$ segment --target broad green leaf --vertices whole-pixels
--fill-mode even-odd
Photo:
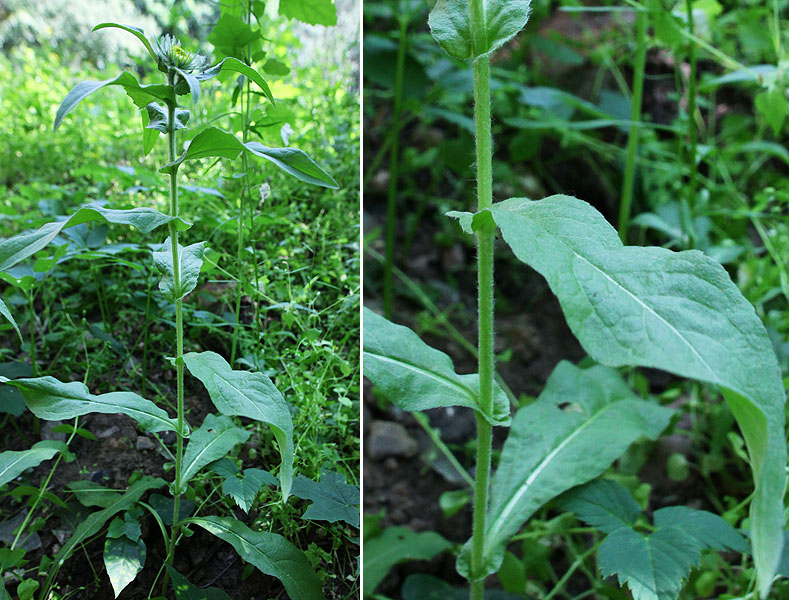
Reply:
[[[181,574],[169,565],[165,565],[170,575],[173,588],[175,594],[176,600],[232,600],[228,594],[220,589],[211,587],[207,588],[201,588],[196,586],[190,582]]]
[[[166,526],[172,526],[174,521],[174,499],[171,495],[165,496],[161,494],[155,493],[149,497],[148,502]],[[179,504],[179,521],[189,517],[194,511],[197,506],[196,503],[182,497]]]
[[[155,130],[162,133],[168,133],[168,117],[169,113],[167,107],[162,106],[157,103],[150,103],[145,108],[148,115],[149,121],[146,128]],[[186,128],[191,114],[189,110],[178,108],[175,111],[175,129],[177,130]]]
[[[311,25],[336,26],[337,22],[337,15],[335,6],[333,0],[280,0],[279,5],[279,14],[289,18],[293,18]]]
[[[213,352],[191,353],[184,355],[184,363],[191,374],[202,382],[216,408],[224,415],[248,417],[269,424],[272,429],[279,446],[282,462],[279,476],[284,500],[289,496],[292,480],[293,450],[293,426],[287,403],[269,378],[264,373],[235,370],[219,355]]]
[[[784,124],[789,106],[784,90],[779,85],[770,90],[762,92],[755,96],[754,101],[754,106],[762,115],[773,130],[774,135],[778,136]]]
[[[201,518],[190,519],[189,522],[197,525],[232,545],[241,558],[257,567],[262,573],[276,577],[281,581],[289,597],[293,600],[324,600],[320,581],[303,552],[281,536],[271,533],[254,531],[233,518],[208,516]]]
[[[236,503],[243,511],[248,513],[254,502],[258,494],[264,485],[279,485],[279,481],[266,470],[255,468],[249,468],[244,470],[242,478],[235,475],[237,471],[231,472],[221,472],[212,466],[212,470],[220,474],[224,479],[222,486],[223,493],[232,497]]]
[[[473,38],[471,25],[470,4],[469,0],[438,0],[430,13],[428,21],[433,38],[451,56],[461,59],[475,59],[493,52],[515,36],[526,24],[529,18],[531,0],[488,0],[482,3],[484,24],[477,44]]]
[[[268,160],[289,174],[304,182],[334,189],[338,188],[337,182],[302,151],[294,148],[273,148],[267,147],[257,142],[250,142],[245,144],[234,135],[214,127],[208,127],[195,136],[183,154],[176,160],[162,167],[161,172],[171,173],[185,160],[215,157],[234,159],[238,157],[242,151],[249,151],[254,155]]]
[[[91,94],[102,88],[109,86],[122,86],[127,94],[139,108],[143,108],[147,105],[158,100],[168,103],[175,104],[175,97],[172,87],[162,84],[141,85],[132,74],[125,71],[113,78],[101,81],[84,81],[79,83],[71,89],[59,106],[53,126],[53,131],[57,130],[65,116],[80,102]]]
[[[720,386],[746,440],[754,474],[755,492],[750,508],[754,556],[761,596],[767,595],[781,554],[786,453],[783,427],[785,395],[777,360],[763,324],[719,263],[697,251],[673,252],[665,248],[623,246],[615,230],[586,202],[567,196],[555,196],[537,202],[515,198],[495,204],[490,212],[516,256],[542,274],[558,298],[570,327],[588,354],[597,361],[610,366],[636,365],[656,368]]]
[[[62,452],[66,448],[64,443],[52,441],[41,441],[36,443],[27,450],[19,451],[6,451],[0,453],[0,487],[14,479],[27,469],[38,466],[41,462],[53,458],[58,452]]]
[[[4,585],[4,582],[2,578],[0,578],[0,600],[10,600]]]
[[[206,465],[223,457],[238,444],[245,442],[252,433],[236,426],[229,417],[208,414],[200,428],[192,432],[183,457],[182,480],[184,486]],[[183,494],[183,489],[177,491]]]
[[[238,16],[223,11],[218,21],[209,34],[207,40],[217,48],[224,54],[229,54],[233,53],[234,49],[241,49],[250,43],[260,39],[260,31],[251,26]]]
[[[21,261],[31,256],[48,245],[63,229],[93,221],[102,220],[115,224],[131,225],[147,234],[156,228],[174,221],[178,230],[183,231],[192,226],[178,217],[172,217],[151,208],[138,208],[121,210],[111,209],[96,205],[88,205],[77,210],[72,216],[65,220],[45,224],[36,231],[21,234],[0,242],[0,271],[6,271]]]
[[[22,579],[17,587],[16,593],[17,595],[17,600],[33,600],[34,595],[40,586],[40,583],[34,579]]]
[[[116,500],[119,495],[119,490],[110,489],[88,480],[79,480],[68,483],[66,487],[71,490],[76,498],[83,506],[90,507],[100,507],[105,508],[109,506]]]
[[[82,382],[64,383],[50,376],[36,378],[26,378],[11,380],[0,376],[0,382],[16,387],[22,394],[27,406],[37,417],[47,420],[65,420],[91,413],[125,414],[138,422],[142,428],[152,432],[172,430],[177,432],[177,421],[168,417],[166,412],[153,403],[132,392],[112,392],[94,396]]]
[[[315,482],[301,475],[295,478],[292,489],[292,494],[300,498],[314,501],[302,517],[306,519],[334,522],[342,520],[358,528],[360,520],[359,511],[360,495],[359,486],[346,484],[342,475],[328,470],[322,470],[320,482]]]
[[[179,260],[179,286],[176,290],[174,275],[173,259],[171,238],[168,237],[159,251],[152,253],[155,267],[163,275],[158,287],[167,300],[173,301],[183,298],[194,290],[197,284],[203,261],[205,242],[200,242],[184,247],[178,244]]]
[[[22,336],[18,326],[16,322],[8,308],[6,304],[0,298],[0,314],[8,320],[11,324],[18,335],[21,342],[22,340]]]
[[[176,67],[174,70],[183,80],[186,84],[186,88],[192,96],[192,100],[195,105],[198,102],[200,94],[200,82],[196,76],[181,69]],[[176,83],[175,89],[176,93],[181,94],[180,86]]]
[[[111,505],[103,510],[92,513],[85,518],[55,556],[43,589],[49,590],[61,567],[77,547],[95,534],[113,517],[121,511],[127,510],[139,500],[145,492],[151,489],[160,488],[166,485],[165,481],[159,478],[153,478],[146,476],[136,482],[121,496]]]
[[[116,516],[110,524],[106,536],[109,538],[125,537],[132,541],[137,541],[142,534],[140,523],[127,511],[122,518]]]
[[[617,576],[620,585],[628,585],[635,600],[676,600],[682,588],[682,584],[693,566],[699,564],[702,548],[695,538],[685,535],[680,527],[665,527],[649,535],[645,535],[628,528],[621,528],[606,537],[598,550],[598,563],[604,576]]]
[[[614,369],[598,365],[585,371],[568,362],[563,361],[558,364],[537,400],[516,413],[508,438],[504,445],[498,469],[492,479],[489,510],[485,534],[485,574],[496,572],[501,564],[506,543],[538,508],[564,491],[593,479],[601,474],[635,441],[643,437],[655,440],[669,423],[674,411],[637,397]],[[470,545],[466,543],[458,563],[459,572],[467,574]],[[573,403],[564,410],[559,406],[568,402]]]
[[[694,537],[703,547],[721,551],[732,551],[745,554],[749,552],[749,547],[747,542],[741,534],[721,517],[708,511],[698,510],[683,506],[673,506],[656,510],[653,517],[654,525],[658,528],[677,527],[683,530],[686,535]]]
[[[212,67],[197,76],[198,80],[206,80],[216,76],[221,72],[228,71],[235,72],[243,75],[254,83],[261,89],[268,100],[274,105],[275,101],[268,85],[264,78],[254,69],[236,58],[232,57],[227,57]]]
[[[106,538],[103,557],[107,573],[109,578],[116,598],[136,577],[145,564],[146,548],[142,539],[132,541],[125,537]]]
[[[483,414],[478,405],[479,378],[477,374],[457,375],[449,356],[427,345],[410,329],[390,322],[369,309],[363,308],[364,332],[363,340],[364,374],[376,387],[381,394],[398,407],[410,411],[416,411],[448,406],[464,406],[473,409],[494,425],[508,425],[510,421],[508,398],[499,385],[494,383],[494,415]]]
[[[153,59],[157,62],[157,58],[150,42],[142,29],[134,26],[127,25],[110,22],[104,22],[106,23],[101,23],[93,27],[92,31],[96,31],[105,28],[119,28],[132,34],[139,39]]]
[[[616,481],[605,479],[597,479],[586,484],[573,489],[563,495],[559,502],[560,506],[564,509],[575,513],[578,518],[607,533],[611,533],[621,527],[632,527],[641,513],[640,507],[628,490]]]
[[[412,560],[430,560],[435,556],[451,548],[452,544],[440,535],[432,531],[420,533],[416,533],[406,528],[400,527],[389,527],[380,535],[364,541],[363,586],[363,598],[371,595],[393,566],[401,561]]]

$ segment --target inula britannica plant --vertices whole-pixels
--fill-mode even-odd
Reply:
[[[165,542],[166,560],[156,576],[163,596],[172,597],[171,581],[179,598],[194,587],[173,567],[180,542],[200,527],[233,546],[241,558],[267,575],[279,578],[291,599],[322,599],[321,583],[305,554],[284,538],[271,532],[255,531],[236,518],[195,513],[193,501],[184,504],[190,481],[206,466],[226,456],[234,447],[250,439],[251,431],[238,425],[240,416],[266,424],[273,433],[281,460],[278,475],[282,503],[287,503],[293,480],[294,434],[290,408],[270,378],[263,373],[235,370],[216,352],[184,352],[184,301],[197,285],[207,243],[189,238],[191,224],[179,207],[179,169],[185,162],[202,158],[236,159],[241,153],[265,160],[305,183],[335,189],[335,180],[302,151],[291,147],[272,148],[255,141],[245,141],[214,126],[204,127],[185,144],[178,139],[190,126],[190,106],[199,102],[202,84],[226,71],[242,76],[257,86],[269,103],[276,102],[265,80],[254,68],[231,56],[210,67],[207,58],[189,51],[170,35],[151,40],[140,28],[104,22],[93,29],[119,28],[135,36],[143,45],[161,73],[161,81],[143,84],[129,71],[106,80],[80,82],[68,93],[56,113],[54,131],[83,99],[105,87],[120,86],[143,114],[144,153],[148,155],[163,133],[166,139],[168,160],[159,170],[169,178],[169,209],[166,214],[148,206],[116,211],[97,203],[85,205],[68,218],[0,242],[0,271],[5,271],[42,249],[66,229],[95,220],[137,228],[156,244],[152,259],[160,277],[159,290],[174,308],[175,343],[170,354],[162,358],[160,369],[175,369],[174,417],[155,403],[129,390],[94,394],[80,381],[61,381],[51,376],[2,380],[20,392],[28,409],[41,420],[74,420],[71,437],[78,431],[78,417],[91,413],[124,413],[146,432],[173,432],[173,481],[144,476],[81,522],[55,555],[38,598],[50,598],[62,565],[87,539],[97,535],[109,523],[104,557],[115,597],[134,579],[146,560],[138,519],[145,509],[155,518]],[[59,454],[69,457],[66,444],[48,441],[35,444],[29,450],[0,453],[0,485],[10,482],[25,470]],[[184,403],[184,379],[187,372],[205,386],[216,413],[209,412],[201,424],[188,423]],[[172,498],[165,511],[141,500],[146,492],[167,487]],[[254,472],[243,483],[258,491],[265,481]],[[0,301],[0,312],[17,328],[7,306]],[[27,521],[20,528],[10,550],[14,550]],[[7,597],[0,578],[0,599]],[[246,510],[251,500],[244,494]],[[213,597],[227,597],[219,591]]]
[[[380,395],[409,412],[454,405],[474,409],[477,429],[471,536],[457,556],[456,570],[469,582],[471,600],[484,598],[486,578],[500,570],[510,541],[539,509],[550,501],[594,527],[604,539],[592,547],[603,576],[616,576],[637,600],[666,600],[678,597],[685,579],[707,549],[738,552],[755,566],[754,594],[766,599],[775,579],[783,546],[786,445],[784,435],[785,392],[777,360],[763,323],[720,264],[700,251],[624,245],[617,232],[591,204],[564,194],[540,199],[514,198],[493,202],[490,57],[528,23],[530,0],[438,0],[428,19],[432,36],[450,56],[470,63],[473,69],[477,202],[474,212],[449,212],[464,231],[476,238],[478,287],[478,374],[458,375],[449,356],[425,344],[414,332],[364,309],[364,372]],[[661,507],[647,524],[629,491],[612,479],[599,478],[637,439],[658,439],[676,411],[636,395],[620,374],[618,367],[650,367],[705,383],[724,397],[744,437],[753,477],[749,519],[739,531],[716,514],[683,506]],[[511,414],[508,396],[495,379],[494,344],[494,245],[498,236],[520,260],[544,277],[559,302],[568,326],[595,365],[559,362],[539,397]],[[365,593],[370,596],[384,575],[374,572],[379,561],[365,554]],[[492,468],[493,427],[510,428],[494,472]]]

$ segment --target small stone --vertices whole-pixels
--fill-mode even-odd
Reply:
[[[390,457],[407,457],[414,456],[418,451],[418,443],[407,432],[404,426],[398,423],[387,421],[372,421],[370,428],[369,440],[367,442],[367,450],[370,457],[375,460]]]
[[[41,428],[41,435],[42,439],[47,440],[52,440],[64,442],[66,441],[66,434],[61,432],[55,432],[51,430],[56,427],[62,424],[62,421],[46,421]]]
[[[147,437],[143,436],[138,436],[136,440],[136,451],[151,450],[155,450],[156,446],[154,442]]]
[[[114,435],[120,431],[120,428],[116,425],[108,428],[96,434],[98,439],[105,439],[110,437]]]

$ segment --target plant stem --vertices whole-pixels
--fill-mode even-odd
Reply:
[[[34,300],[32,292],[27,292],[29,315],[29,322],[30,354],[34,378],[38,376],[38,370],[36,354],[35,339],[35,321]]]
[[[688,57],[690,65],[690,70],[688,90],[688,131],[690,143],[690,152],[688,161],[689,175],[689,185],[687,203],[683,208],[684,217],[687,227],[684,232],[688,237],[688,246],[693,246],[692,216],[693,206],[696,200],[697,178],[697,144],[696,111],[696,74],[697,70],[696,57],[696,46],[691,41],[688,45]],[[688,22],[688,30],[691,35],[695,34],[693,11],[691,0],[686,0],[686,10]]]
[[[179,529],[179,508],[182,482],[181,477],[183,450],[184,409],[183,319],[182,310],[182,300],[179,296],[181,287],[180,276],[180,259],[178,247],[178,231],[174,221],[169,224],[172,254],[174,290],[178,298],[175,302],[177,351],[176,356],[177,382],[177,422],[178,430],[176,440],[175,469],[175,479],[173,485],[174,504],[173,509],[173,523],[167,557],[168,564],[174,565],[175,545]],[[168,104],[168,162],[173,162],[176,158],[175,104]],[[176,168],[170,172],[170,216],[178,216],[179,212]],[[163,592],[165,594],[168,578],[165,573],[163,584]],[[168,85],[174,85],[174,77],[168,73]]]
[[[634,64],[634,74],[632,92],[631,120],[633,124],[630,128],[628,138],[626,161],[618,221],[620,238],[626,243],[634,186],[635,168],[640,129],[637,124],[641,119],[644,76],[646,58],[647,36],[647,25],[648,13],[644,10],[636,12],[637,44],[637,52]]]
[[[385,245],[384,289],[384,314],[386,318],[391,318],[393,299],[393,273],[396,212],[396,196],[398,188],[400,123],[402,112],[402,105],[404,70],[404,65],[406,54],[408,15],[401,15],[400,20],[399,41],[395,77],[394,104],[392,122],[392,130],[393,134],[390,155],[389,177],[387,199],[387,211]]]
[[[484,51],[485,26],[483,0],[471,0],[471,29],[476,58],[473,65],[474,77],[474,111],[476,134],[478,212],[492,206],[492,147],[490,101],[490,64],[488,55],[480,56]],[[480,393],[479,403],[481,411],[489,416],[493,413],[494,343],[493,324],[493,276],[495,229],[484,225],[477,233],[478,259],[478,333]],[[477,414],[477,449],[473,516],[470,576],[471,581],[470,600],[481,600],[484,596],[484,538],[486,523],[487,499],[491,466],[492,426],[485,418]]]

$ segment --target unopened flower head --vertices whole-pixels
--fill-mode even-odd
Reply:
[[[158,65],[161,70],[166,72],[171,68],[178,68],[185,72],[199,71],[206,65],[207,60],[204,56],[187,51],[180,44],[177,39],[169,35],[164,35],[154,41],[154,51],[157,57]]]

